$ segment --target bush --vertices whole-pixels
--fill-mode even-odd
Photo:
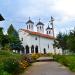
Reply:
[[[68,67],[70,67],[68,68],[72,71],[75,71],[75,55],[55,55],[54,58],[55,61],[59,62],[64,65]]]
[[[35,60],[40,57],[40,54],[32,54],[31,56],[33,61],[37,61]]]
[[[29,63],[25,60],[23,60],[19,62],[21,70],[23,71],[25,69],[29,66]]]
[[[0,70],[0,75],[11,75],[11,74],[3,70]]]
[[[13,53],[9,51],[0,51],[0,75],[19,75],[19,73],[23,72],[27,67],[31,65],[32,62],[36,61],[37,58],[41,56],[41,54],[31,54],[25,55],[21,55],[14,53]]]
[[[19,66],[19,62],[15,59],[8,59],[5,61],[4,62],[3,68],[4,70],[5,71],[12,74],[18,74],[20,72],[21,68]]]

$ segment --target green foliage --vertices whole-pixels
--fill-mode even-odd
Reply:
[[[11,24],[7,31],[8,35],[11,48],[13,51],[13,49],[18,50],[23,50],[24,49],[22,45],[21,44],[21,40],[20,42],[18,33],[14,28],[12,24]]]
[[[70,70],[75,71],[75,55],[55,55],[54,58],[55,61],[57,61],[66,66],[69,67]]]
[[[4,36],[3,32],[3,28],[0,27],[0,44],[1,46],[3,36]]]
[[[16,59],[10,59],[12,58],[8,59],[5,61],[4,62],[4,71],[9,72],[7,73],[15,74],[15,75],[19,73],[20,70],[19,63]]]
[[[69,50],[71,52],[75,52],[75,30],[72,31],[71,30],[69,34],[65,34],[61,33],[58,34],[56,39],[54,45],[59,48],[62,48],[64,54],[65,50]]]
[[[10,52],[11,51],[5,51],[1,50],[0,53],[0,75],[19,75],[19,73],[22,73],[27,67],[31,65],[31,63],[35,61],[40,55],[40,54],[24,55],[22,55]]]
[[[63,49],[63,50],[67,49],[66,41],[68,37],[68,35],[66,34],[59,33],[56,40],[60,42],[58,42],[58,47]]]
[[[69,50],[75,52],[75,30],[74,30],[70,32],[67,42],[68,48]]]
[[[11,75],[11,74],[3,70],[0,70],[0,75]]]

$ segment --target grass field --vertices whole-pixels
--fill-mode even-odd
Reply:
[[[75,72],[75,55],[55,55],[54,58],[55,61],[59,62],[64,65],[68,67],[70,70]]]

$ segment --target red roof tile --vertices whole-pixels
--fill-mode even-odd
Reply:
[[[32,35],[36,35],[39,36],[50,39],[53,39],[53,36],[52,36],[45,34],[37,32],[31,31],[24,29],[19,29],[26,32],[27,32]]]

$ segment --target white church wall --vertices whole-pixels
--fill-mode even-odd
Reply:
[[[45,48],[47,53],[52,53],[53,51],[53,40],[51,40],[47,38],[40,37],[36,35],[31,35],[31,45],[34,45],[34,48],[36,46],[40,47],[38,48],[39,52],[40,53],[44,53],[44,48]],[[37,40],[34,39],[37,37]],[[49,49],[48,47],[49,44]]]
[[[52,53],[53,49],[53,40],[47,39],[49,38],[44,38],[40,37],[40,40],[41,52],[44,53],[44,47],[46,49],[46,53]],[[49,44],[49,49],[48,47]]]
[[[50,39],[42,37],[35,35],[31,35],[28,33],[23,31],[19,31],[19,35],[20,39],[22,42],[23,47],[24,45],[24,49],[27,44],[29,47],[30,52],[29,50],[30,54],[31,52],[31,48],[32,44],[34,47],[34,51],[35,51],[35,47],[38,46],[38,52],[40,53],[44,53],[44,47],[46,49],[46,53],[54,53],[53,44],[53,39]],[[61,50],[56,48],[56,52],[57,54],[61,53],[62,55],[62,51]],[[49,49],[48,47],[49,44]],[[23,37],[23,41],[22,39]],[[37,37],[37,41],[36,39]]]

